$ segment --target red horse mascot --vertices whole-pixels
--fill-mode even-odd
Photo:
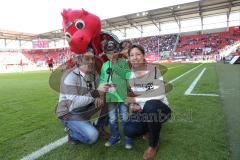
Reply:
[[[115,41],[118,45],[120,43],[119,42],[118,38],[114,35],[113,34],[101,31],[101,22],[99,17],[91,13],[84,10],[85,9],[79,10],[75,10],[67,9],[69,10],[64,9],[62,13],[63,23],[63,27],[65,34],[67,40],[69,44],[70,50],[76,54],[84,54],[89,48],[93,49],[95,55],[99,55],[104,52],[104,43],[109,40]]]

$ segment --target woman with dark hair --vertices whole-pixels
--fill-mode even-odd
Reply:
[[[171,110],[168,106],[168,103],[165,92],[165,87],[163,82],[163,78],[161,74],[158,66],[146,63],[144,58],[145,52],[142,46],[138,45],[134,45],[128,50],[129,61],[131,65],[131,73],[129,76],[129,84],[132,94],[131,98],[130,96],[125,99],[125,103],[130,107],[133,113],[130,116],[128,120],[124,129],[125,135],[132,138],[138,136],[144,135],[148,135],[149,147],[145,151],[143,157],[145,159],[150,159],[156,155],[159,145],[159,141],[160,131],[163,123],[170,118],[171,114]]]

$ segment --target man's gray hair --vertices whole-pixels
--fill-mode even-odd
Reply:
[[[82,61],[83,57],[83,54],[79,54],[81,55],[74,55],[74,57],[73,57],[75,61]]]
[[[81,61],[82,60],[85,53],[83,54],[76,55],[78,54],[74,55],[74,59],[77,61]],[[88,48],[86,52],[87,53],[92,53],[94,56],[94,52],[92,48]]]

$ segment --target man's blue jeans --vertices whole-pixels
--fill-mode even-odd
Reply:
[[[96,128],[88,121],[80,121],[64,120],[64,126],[68,128],[69,128],[69,133],[70,137],[83,143],[87,144],[91,144],[97,141],[99,134]]]

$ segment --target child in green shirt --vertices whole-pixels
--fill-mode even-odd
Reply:
[[[106,104],[108,108],[109,112],[109,116],[110,130],[111,134],[110,138],[105,144],[106,147],[112,146],[120,141],[120,136],[118,124],[118,111],[124,127],[126,122],[128,118],[128,108],[124,103],[124,101],[127,96],[127,79],[126,75],[130,72],[129,66],[125,59],[121,58],[118,58],[118,54],[116,42],[110,41],[105,45],[106,54],[109,60],[104,63],[101,70],[100,81],[100,85],[104,84],[108,86],[108,90],[106,93]],[[125,136],[125,148],[127,149],[131,149],[132,147],[132,142],[131,138]]]

